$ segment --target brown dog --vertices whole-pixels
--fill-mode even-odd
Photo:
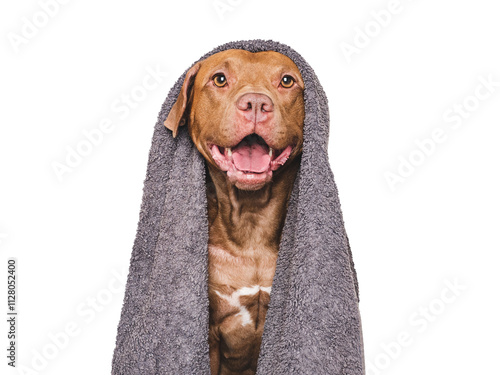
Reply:
[[[209,333],[211,375],[224,374],[255,374],[264,325],[288,201],[299,165],[303,139],[304,103],[303,95],[304,83],[297,67],[287,56],[271,51],[254,53],[242,50],[227,50],[215,54],[196,64],[188,71],[179,96],[164,124],[176,135],[179,126],[187,123],[190,136],[199,151],[208,162],[207,187],[209,225],[209,257],[208,261],[210,310]]]

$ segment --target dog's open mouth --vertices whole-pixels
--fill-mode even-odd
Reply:
[[[226,148],[213,144],[209,146],[213,159],[220,169],[227,172],[228,177],[234,182],[238,182],[246,184],[261,184],[270,180],[272,176],[272,172],[276,170],[286,162],[292,152],[293,146],[289,145],[285,149],[277,150],[269,147],[262,137],[254,133],[247,136],[235,146]]]

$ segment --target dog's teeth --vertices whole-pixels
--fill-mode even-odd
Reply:
[[[232,156],[232,153],[231,148],[226,148],[227,155],[230,157]]]
[[[273,151],[273,150],[270,146],[269,151],[269,156],[272,157]]]

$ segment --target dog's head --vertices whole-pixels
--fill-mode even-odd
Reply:
[[[282,54],[272,51],[254,53],[243,50],[232,49],[217,53],[195,64],[187,73],[180,93],[165,122],[165,126],[176,136],[178,127],[187,123],[189,133],[198,150],[212,166],[224,172],[231,183],[241,190],[256,190],[261,188],[272,180],[272,175],[285,167],[302,152],[304,112],[304,101],[303,96],[304,84],[299,70],[293,61]]]

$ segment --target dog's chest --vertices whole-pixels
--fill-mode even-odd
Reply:
[[[277,252],[262,249],[248,250],[241,253],[234,253],[213,245],[209,245],[209,287],[210,309],[210,330],[212,340],[218,339],[221,343],[221,349],[226,358],[244,357],[249,359],[256,360],[260,346],[266,314],[270,300],[271,288],[276,266]]]

